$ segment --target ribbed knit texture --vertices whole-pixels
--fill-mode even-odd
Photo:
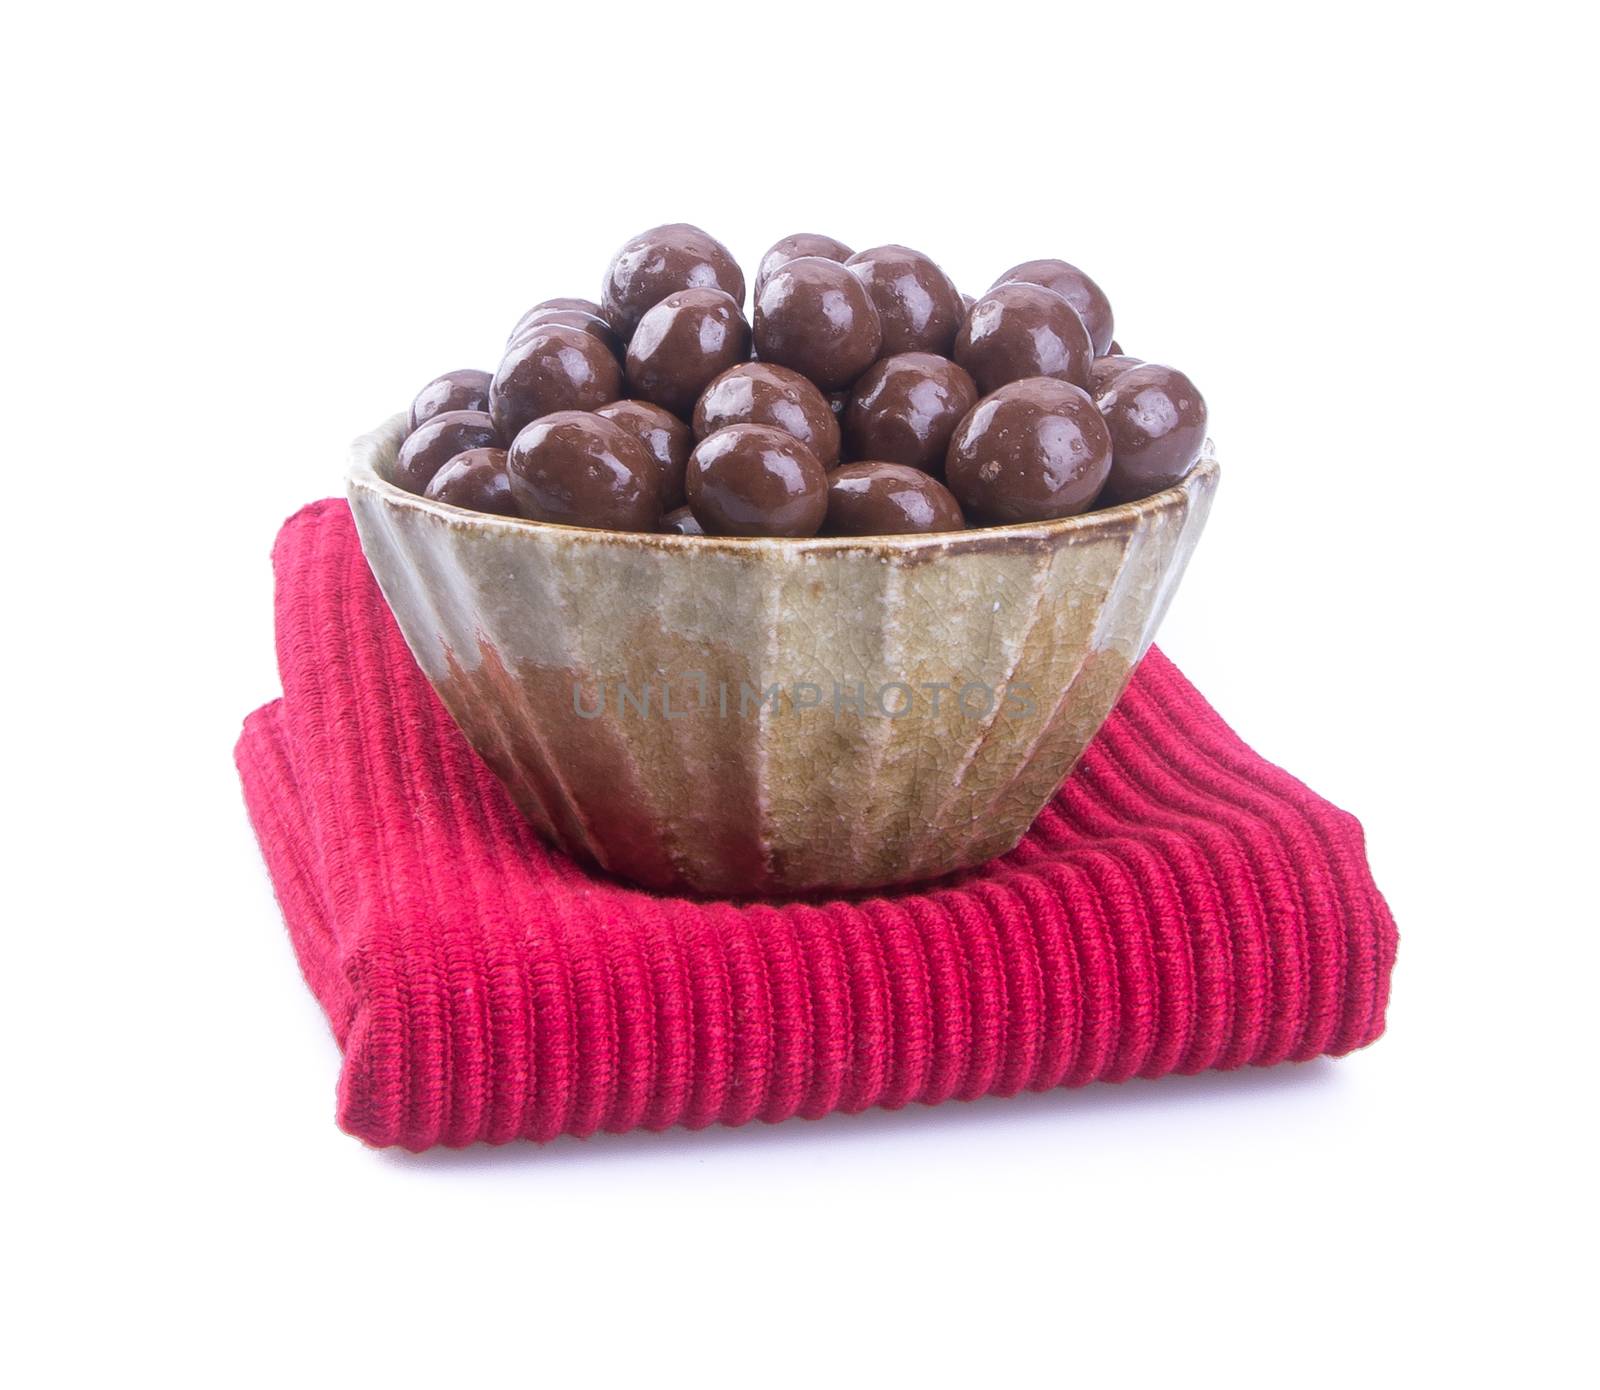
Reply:
[[[329,499],[306,508],[285,525],[274,552],[282,697],[249,716],[236,751],[247,802],[302,967],[344,1050],[337,1119],[347,1131],[375,1145],[432,1146],[787,1118],[1344,1054],[1381,1034],[1397,937],[1365,862],[1360,824],[1248,750],[1159,651],[1153,651],[1080,765],[1016,851],[978,870],[917,889],[840,901],[736,904],[654,896],[596,874],[543,845],[457,731],[411,657],[364,562],[345,503]]]

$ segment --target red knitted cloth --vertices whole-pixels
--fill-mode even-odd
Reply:
[[[1079,767],[1015,851],[981,869],[919,889],[840,901],[739,904],[655,896],[595,874],[542,844],[459,734],[411,658],[363,559],[345,503],[329,499],[288,521],[275,545],[277,642],[284,696],[249,716],[236,751],[248,805],[301,965],[343,1048],[338,1123],[368,1143],[413,1148],[823,1114],[1346,1053],[1381,1034],[1396,938],[1391,917],[1368,871],[1359,823],[1250,751],[1160,653],[1153,650]]]

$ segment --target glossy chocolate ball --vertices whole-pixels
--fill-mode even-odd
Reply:
[[[627,347],[625,377],[630,395],[652,402],[686,418],[708,384],[724,370],[749,358],[751,333],[738,303],[727,293],[714,289],[691,289],[671,293],[644,313]]]
[[[754,327],[755,347],[761,360],[778,363],[799,372],[825,391],[848,386],[879,357],[883,337],[880,315],[862,280],[841,264],[817,257],[800,257],[779,266],[765,282],[755,304]]]
[[[457,454],[436,473],[425,489],[424,497],[479,512],[504,516],[520,516],[510,485],[506,450],[492,447],[480,447]]]
[[[742,308],[746,287],[742,271],[728,249],[703,230],[688,224],[669,224],[646,231],[629,240],[614,256],[605,274],[601,299],[602,315],[624,342],[628,341],[645,312],[673,292],[688,289],[719,289],[729,294]]]
[[[461,369],[446,373],[430,381],[415,397],[410,409],[409,430],[414,430],[430,418],[447,412],[487,410],[491,373],[475,369]]]
[[[965,521],[956,499],[942,483],[921,469],[891,462],[875,461],[847,465],[830,474],[825,529],[828,534],[867,536],[964,530]]]
[[[535,306],[520,319],[508,339],[507,349],[515,347],[541,325],[554,324],[578,329],[593,336],[614,356],[621,360],[623,349],[621,342],[599,315],[583,309],[548,306]]]
[[[967,514],[997,524],[1047,520],[1077,514],[1091,507],[1111,468],[1111,434],[1090,396],[1079,387],[1051,378],[1030,378],[1008,384],[982,400],[958,426],[947,453],[945,480]]]
[[[686,477],[689,506],[707,534],[746,536],[812,536],[819,531],[827,509],[827,472],[807,447],[785,431],[762,425],[736,425],[709,435],[697,444],[690,458]]]
[[[501,445],[501,437],[489,414],[480,410],[446,412],[432,416],[408,435],[398,451],[392,477],[396,485],[412,493],[422,494],[436,473],[454,456],[471,449]]]
[[[995,286],[1009,282],[1033,283],[1055,291],[1068,301],[1078,313],[1090,335],[1096,356],[1106,355],[1109,351],[1113,333],[1113,315],[1109,300],[1097,284],[1081,270],[1062,260],[1041,259],[1022,263],[1004,272],[995,282]]]
[[[569,326],[542,323],[505,354],[491,385],[489,410],[504,439],[512,441],[523,426],[540,417],[558,411],[591,411],[622,396],[622,369],[617,360],[595,337]]]
[[[901,463],[936,475],[942,473],[947,445],[959,422],[977,402],[980,394],[966,369],[942,357],[925,353],[907,353],[881,359],[858,380],[851,393],[843,424],[851,458]]]
[[[1008,383],[1030,377],[1053,377],[1085,388],[1090,380],[1093,352],[1090,337],[1076,311],[1059,294],[1029,282],[1007,282],[986,293],[975,304],[956,338],[955,359],[970,373],[984,396]]]
[[[691,536],[704,536],[705,530],[695,518],[690,508],[685,505],[672,510],[661,518],[660,532]]]
[[[963,319],[961,296],[943,270],[928,256],[900,245],[888,245],[857,252],[845,264],[863,282],[879,312],[882,328],[881,355],[888,356],[908,352],[926,352],[948,356]]]
[[[1123,355],[1109,354],[1103,357],[1096,358],[1092,364],[1087,388],[1092,396],[1097,400],[1104,395],[1116,378],[1129,369],[1143,364],[1142,359]]]
[[[1105,502],[1123,502],[1151,495],[1182,481],[1198,459],[1206,436],[1207,408],[1203,398],[1186,375],[1169,367],[1144,362],[1119,374],[1097,403],[1111,434],[1113,458],[1104,493]]]
[[[640,440],[657,464],[662,480],[662,506],[665,511],[682,507],[685,501],[684,470],[695,439],[688,425],[667,410],[645,401],[623,400],[600,407],[595,413],[617,424]]]
[[[789,368],[766,362],[752,362],[733,367],[713,380],[694,408],[693,427],[697,439],[736,424],[760,424],[784,430],[807,446],[826,470],[838,465],[840,450],[840,427],[827,398],[805,377]]]
[[[799,233],[782,238],[764,253],[759,263],[755,277],[754,288],[756,295],[774,270],[791,260],[803,257],[818,257],[843,263],[853,254],[850,248],[833,238],[821,234]]]
[[[655,531],[661,516],[661,470],[639,439],[615,422],[587,412],[561,411],[535,420],[520,432],[510,448],[508,462],[512,490],[520,513],[528,518],[578,527],[624,531]]]

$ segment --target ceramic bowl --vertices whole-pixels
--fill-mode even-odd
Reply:
[[[882,538],[739,539],[601,532],[484,515],[419,498],[388,481],[406,420],[400,415],[354,443],[348,491],[364,551],[413,653],[458,725],[542,835],[564,850],[645,887],[744,897],[869,888],[917,881],[981,863],[1012,848],[1062,782],[1117,700],[1160,622],[1202,529],[1219,475],[1211,450],[1181,485],[1141,501],[1062,520],[954,533]]]

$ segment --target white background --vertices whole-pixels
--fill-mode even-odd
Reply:
[[[894,6],[768,7],[31,7],[7,21],[0,89],[5,133],[6,648],[5,1213],[2,1375],[13,1384],[503,1384],[1280,1385],[1577,1383],[1592,1348],[1595,850],[1593,688],[1596,425],[1593,37],[1555,7]],[[367,1150],[332,1125],[336,1047],[297,970],[240,803],[230,750],[243,714],[276,694],[267,549],[284,515],[339,488],[344,446],[446,367],[489,365],[517,314],[540,297],[595,294],[609,252],[636,229],[677,218],[703,223],[752,265],[770,241],[800,228],[927,249],[971,292],[1021,258],[1066,256],[1107,287],[1127,350],[1184,367],[1209,397],[1225,483],[1162,644],[1249,741],[1359,816],[1403,936],[1387,1038],[1344,1061],[789,1125],[416,1157]]]

